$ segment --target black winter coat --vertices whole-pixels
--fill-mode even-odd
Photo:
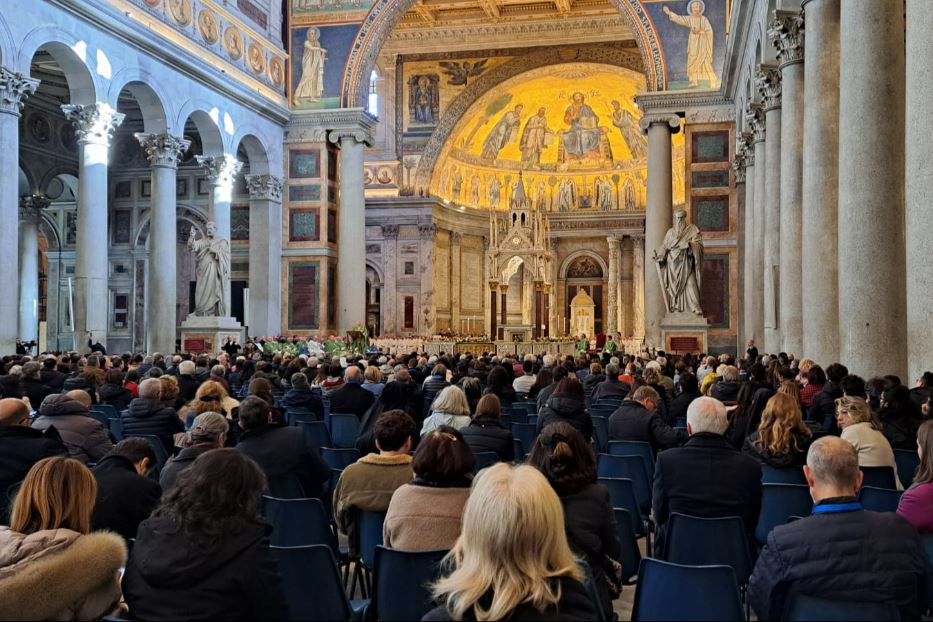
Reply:
[[[179,387],[179,393],[176,402],[176,408],[188,403],[194,399],[198,390],[200,383],[195,377],[187,375],[178,375],[177,379]]]
[[[332,392],[330,395],[330,413],[354,414],[361,420],[366,412],[372,405],[376,398],[373,393],[363,388],[361,383],[351,382],[345,384]]]
[[[97,496],[92,518],[92,526],[94,530],[106,530],[116,532],[126,539],[136,538],[139,524],[149,516],[159,503],[162,492],[160,485],[152,479],[139,475],[130,459],[124,456],[111,454],[103,458],[93,470],[98,487]]]
[[[329,480],[330,469],[320,456],[318,449],[308,447],[305,442],[303,432],[300,427],[278,425],[273,423],[250,430],[244,431],[239,440],[236,449],[255,460],[272,483],[294,478],[300,483],[305,497],[321,498],[323,492],[323,484]]]
[[[34,464],[45,458],[58,455],[68,456],[68,451],[55,427],[43,431],[20,425],[0,425],[0,519],[6,518],[2,515],[8,503],[7,495],[11,487],[21,482]]]
[[[700,392],[692,393],[683,392],[673,399],[668,410],[668,416],[671,421],[676,424],[677,419],[685,419],[688,407],[696,398],[701,397]]]
[[[550,609],[543,613],[534,608],[530,603],[525,602],[517,606],[506,618],[512,622],[563,621],[585,621],[590,622],[598,619],[596,608],[583,584],[569,577],[563,577],[559,579],[561,588],[561,597],[556,610]],[[443,605],[430,610],[421,621],[434,622],[444,622],[453,620]],[[476,620],[475,615],[471,609],[465,613],[463,619],[469,621]],[[488,607],[489,601],[482,603]]]
[[[287,391],[283,398],[283,403],[286,409],[293,408],[304,408],[314,414],[316,418],[321,422],[324,418],[324,405],[321,397],[313,392],[309,389],[293,389]]]
[[[627,383],[618,381],[615,377],[607,377],[606,380],[598,384],[593,391],[592,398],[593,403],[605,398],[625,398],[631,390],[631,386]]]
[[[159,437],[169,454],[173,454],[174,441],[172,436],[176,433],[185,431],[185,426],[174,409],[166,407],[157,400],[146,398],[136,398],[130,402],[126,413],[121,413],[124,435],[128,436],[137,435],[153,435]]]
[[[585,407],[584,401],[577,398],[562,395],[556,396],[551,395],[539,412],[537,427],[538,435],[549,424],[561,421],[568,423],[578,430],[589,443],[592,436],[593,428],[592,420]]]
[[[619,560],[621,549],[617,527],[608,491],[602,484],[588,484],[579,491],[560,495],[564,512],[566,533],[572,550],[586,560],[592,569],[596,586],[601,598],[604,611],[612,611],[612,605],[603,565],[606,557]]]
[[[98,391],[101,403],[113,406],[119,413],[126,409],[133,399],[130,391],[124,387],[111,384],[103,384]]]
[[[815,395],[808,411],[808,419],[818,422],[822,425],[823,430],[833,435],[838,435],[840,432],[836,419],[836,409],[835,400],[839,398],[843,397],[843,391],[840,385],[832,382],[827,382],[821,391]]]
[[[67,376],[63,373],[54,370],[44,369],[40,372],[40,381],[55,392],[60,392],[62,389]]]
[[[609,417],[608,424],[609,440],[640,441],[649,443],[655,455],[660,450],[678,446],[686,440],[686,431],[672,428],[663,420],[659,414],[650,412],[640,403],[633,400],[625,400],[615,412]]]
[[[129,617],[136,620],[156,621],[165,620],[288,620],[288,612],[278,568],[270,549],[265,526],[258,523],[245,526],[239,531],[226,533],[217,545],[207,548],[199,538],[187,534],[169,518],[157,515],[142,522],[122,582],[123,594],[130,608]]]
[[[723,435],[702,432],[692,435],[683,446],[658,453],[653,484],[652,506],[658,530],[656,545],[662,559],[664,555],[665,526],[672,512],[707,518],[738,516],[742,518],[751,545],[754,541],[754,533],[760,512],[762,495],[761,468],[758,462],[735,449]]]
[[[760,438],[757,430],[751,435],[746,438],[741,451],[763,464],[776,468],[800,467],[805,464],[809,447],[813,440],[810,435],[799,432],[793,432],[798,448],[783,454],[773,454],[766,449],[758,449],[754,443]]]
[[[741,385],[739,382],[733,382],[721,381],[714,384],[710,391],[710,396],[723,402],[736,402]]]
[[[26,396],[29,400],[34,410],[38,410],[44,398],[55,392],[39,380],[32,378],[22,378],[21,385]]]
[[[178,454],[172,457],[162,469],[160,473],[159,483],[164,494],[170,492],[175,486],[178,475],[190,466],[198,456],[212,449],[211,447],[198,447],[196,446],[183,448]]]
[[[514,446],[512,433],[499,419],[481,418],[472,420],[469,426],[460,430],[465,441],[474,454],[482,452],[493,452],[497,454],[500,461],[507,462],[514,460]]]
[[[834,601],[885,603],[896,605],[900,610],[902,620],[919,620],[929,601],[931,569],[916,529],[896,513],[861,511],[819,513],[776,528],[771,532],[750,578],[748,598],[760,621],[781,619],[792,591]],[[853,497],[822,500],[820,504],[853,502]]]
[[[88,393],[91,398],[93,404],[98,403],[98,398],[96,392],[90,383],[85,378],[78,376],[68,378],[63,382],[62,392],[68,392],[74,390],[83,390]]]

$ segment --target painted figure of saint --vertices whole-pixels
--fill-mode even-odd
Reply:
[[[474,175],[471,181],[470,200],[471,204],[475,206],[479,205],[480,201],[481,191],[481,181],[479,175]]]
[[[678,15],[674,13],[665,5],[662,9],[671,22],[689,29],[687,52],[687,66],[688,88],[699,87],[702,82],[708,82],[708,88],[713,89],[718,87],[718,80],[712,64],[713,44],[714,33],[710,22],[703,14],[705,10],[705,3],[701,0],[694,0],[688,4],[689,15]]]
[[[602,211],[609,211],[615,208],[615,192],[612,184],[606,177],[598,177],[595,184],[596,204],[598,209]]]
[[[488,195],[489,207],[492,209],[497,209],[501,199],[501,185],[497,177],[493,177],[488,188]]]
[[[301,102],[319,102],[324,90],[324,64],[328,53],[319,43],[319,31],[315,28],[309,28],[306,40],[303,47],[302,70],[301,78],[293,96],[293,103],[297,106]]]
[[[523,162],[536,164],[540,162],[541,153],[550,142],[554,132],[547,126],[546,108],[540,107],[536,115],[532,116],[525,125],[520,141],[520,147]]]
[[[701,233],[695,225],[686,223],[686,212],[678,209],[674,215],[674,225],[667,231],[661,247],[655,250],[653,254],[662,288],[668,313],[687,312],[702,315],[700,304],[701,281],[704,249]]]
[[[613,125],[618,128],[631,154],[633,159],[647,158],[647,140],[640,130],[637,119],[628,111],[622,108],[620,102],[615,100],[611,102],[613,107],[612,120]]]
[[[561,181],[558,192],[558,211],[567,212],[574,208],[576,201],[576,191],[573,179],[569,178],[566,178]]]
[[[413,118],[416,123],[427,124],[435,124],[435,118],[434,111],[437,107],[438,103],[438,95],[436,85],[427,75],[420,75],[410,82],[410,97],[409,106],[413,113]]]
[[[601,132],[598,126],[598,117],[590,106],[586,104],[584,95],[580,92],[575,92],[572,97],[572,104],[565,110],[564,122],[571,127],[563,131],[561,137],[564,148],[564,152],[574,158],[582,158],[599,149]]]
[[[506,112],[494,127],[483,143],[482,157],[487,160],[495,160],[500,152],[507,144],[516,140],[518,136],[520,121],[520,115],[523,108],[523,104],[517,104],[512,111]]]
[[[198,240],[195,236],[195,228],[191,229],[187,245],[188,249],[196,254],[197,259],[194,316],[224,317],[227,312],[224,293],[226,284],[229,277],[230,253],[228,241],[216,236],[216,226],[214,222],[208,222],[206,226],[206,236]]]

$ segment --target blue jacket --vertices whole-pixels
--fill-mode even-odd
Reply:
[[[760,620],[780,619],[792,593],[796,592],[830,600],[895,604],[899,607],[902,620],[917,620],[929,601],[929,579],[932,571],[916,529],[896,513],[881,513],[861,510],[819,513],[776,528],[771,532],[750,578],[748,594],[749,602]],[[854,497],[822,500],[819,505],[854,502]]]

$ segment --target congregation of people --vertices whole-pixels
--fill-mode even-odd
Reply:
[[[611,620],[622,590],[637,581],[634,612],[646,620],[677,592],[652,593],[644,578],[652,564],[683,564],[677,530],[694,519],[729,519],[739,526],[739,545],[747,554],[747,570],[735,567],[735,595],[761,620],[784,619],[804,595],[826,602],[890,607],[901,620],[919,619],[931,606],[933,570],[923,544],[933,531],[933,372],[912,381],[889,375],[863,379],[838,362],[759,353],[751,341],[743,357],[594,352],[565,357],[403,353],[344,358],[229,351],[218,354],[56,354],[3,356],[0,379],[0,620],[93,620],[110,615],[130,620],[302,619],[283,556],[295,525],[278,521],[271,508],[288,500],[324,510],[328,540],[300,543],[330,545],[348,605],[356,595],[375,597],[369,520],[378,517],[380,545],[401,553],[444,552],[433,578],[423,586],[428,602],[419,613],[425,620]],[[806,509],[765,525],[775,506],[768,494],[782,490],[804,496]],[[871,505],[865,491],[894,500],[887,512]],[[321,579],[302,576],[312,598]],[[706,604],[693,604],[699,618]]]

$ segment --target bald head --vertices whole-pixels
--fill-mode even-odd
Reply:
[[[358,366],[352,365],[345,371],[345,380],[349,382],[350,381],[359,381],[361,372]]]
[[[807,459],[807,466],[814,483],[811,487],[822,486],[840,489],[849,494],[853,494],[861,480],[857,452],[853,445],[839,437],[827,436],[814,441],[809,448]]]
[[[161,392],[161,381],[157,378],[148,378],[141,383],[138,388],[138,394],[140,398],[160,400]]]
[[[65,395],[69,398],[79,402],[83,405],[85,409],[90,410],[92,402],[90,395],[86,391],[79,389],[68,391]]]
[[[22,400],[13,398],[0,399],[0,426],[10,426],[19,425],[28,426],[29,409]]]

